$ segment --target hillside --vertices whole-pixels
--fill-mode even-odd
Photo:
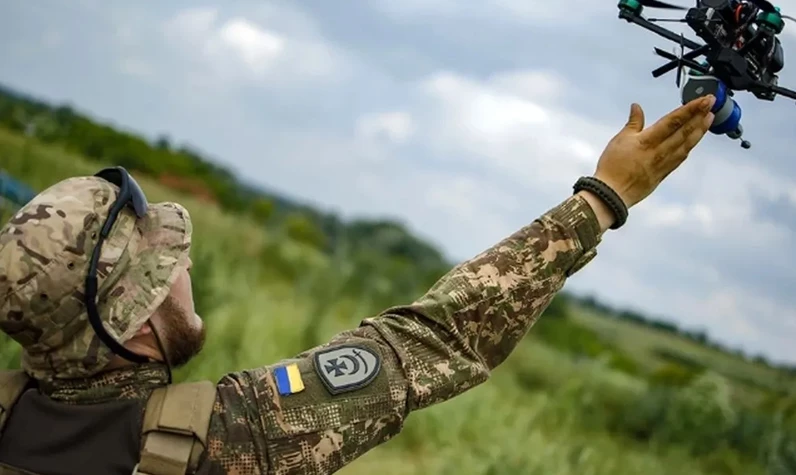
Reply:
[[[688,334],[667,323],[604,307],[594,300],[558,296],[516,352],[492,376],[491,381],[456,399],[411,416],[401,436],[346,468],[344,474],[502,474],[527,473],[562,474],[683,474],[782,475],[796,472],[796,392],[793,375],[710,345],[704,335]],[[96,172],[98,168],[125,158],[151,201],[178,200],[188,208],[196,222],[193,279],[198,311],[208,324],[208,344],[202,355],[178,373],[178,379],[216,379],[227,371],[266,364],[296,354],[392,304],[409,302],[429,287],[450,266],[436,249],[412,236],[398,223],[366,221],[347,222],[258,190],[237,191],[235,178],[211,165],[201,165],[201,157],[125,135],[75,113],[5,95],[0,103],[0,169],[37,191],[65,177]],[[18,365],[17,346],[0,337],[0,369]],[[165,157],[175,162],[172,170],[146,161]]]

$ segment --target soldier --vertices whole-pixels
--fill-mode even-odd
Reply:
[[[579,179],[574,194],[523,228],[472,259],[458,265],[413,304],[391,308],[332,338],[328,343],[273,365],[226,374],[217,385],[207,382],[171,384],[171,368],[183,365],[199,352],[205,335],[201,319],[194,314],[190,278],[191,220],[180,204],[147,204],[142,192],[122,168],[105,169],[96,176],[67,179],[40,193],[10,220],[0,235],[0,328],[23,346],[22,370],[3,372],[0,381],[0,474],[37,474],[330,474],[399,433],[408,413],[457,396],[488,379],[490,372],[507,358],[566,280],[593,258],[604,231],[622,226],[628,209],[648,196],[666,176],[679,166],[709,129],[712,96],[681,106],[645,130],[643,111],[634,103],[626,126],[606,145],[592,177]]]

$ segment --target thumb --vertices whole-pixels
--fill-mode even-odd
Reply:
[[[641,132],[644,127],[644,113],[640,105],[636,103],[631,104],[629,117],[625,127],[626,130],[631,130],[635,132]]]

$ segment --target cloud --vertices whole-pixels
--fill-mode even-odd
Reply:
[[[197,7],[180,10],[164,24],[165,38],[197,69],[194,73],[211,74],[219,87],[229,87],[243,83],[258,85],[265,87],[277,83],[282,86],[298,82],[331,80],[348,73],[348,61],[341,52],[337,51],[301,24],[301,31],[290,31],[289,25],[279,25],[273,15],[223,15],[219,8]]]
[[[121,72],[125,74],[143,79],[148,79],[152,78],[154,74],[150,65],[146,62],[138,58],[124,58],[119,61],[118,67]]]
[[[357,122],[356,129],[357,136],[369,141],[383,139],[390,143],[397,144],[403,143],[410,139],[414,133],[414,122],[412,118],[408,113],[399,111],[375,114],[363,115]]]
[[[514,22],[531,23],[545,23],[551,20],[559,19],[564,16],[571,21],[579,23],[601,9],[604,4],[587,0],[570,0],[564,8],[557,2],[538,0],[501,0],[461,2],[450,0],[409,0],[401,2],[395,2],[387,0],[375,0],[371,2],[379,9],[401,20],[427,20],[431,18],[462,18],[496,20],[505,20]]]
[[[211,31],[218,19],[219,13],[218,8],[208,7],[197,7],[180,11],[169,20],[167,24],[167,30],[190,39],[196,39],[205,36]]]
[[[233,52],[238,54],[240,58],[254,71],[261,72],[264,65],[283,54],[285,49],[285,38],[260,28],[241,18],[235,18],[223,25],[218,32],[218,38],[221,44],[216,46],[226,47]],[[215,52],[223,54],[226,50]]]
[[[571,185],[572,177],[593,172],[594,158],[607,141],[619,129],[609,128],[560,107],[556,102],[562,91],[571,86],[565,79],[545,71],[521,70],[496,74],[484,81],[479,81],[446,71],[440,71],[421,81],[417,85],[423,110],[414,114],[425,119],[422,129],[429,144],[443,160],[460,162],[466,160],[492,175],[499,174],[499,179],[548,191],[559,190],[564,186]]]

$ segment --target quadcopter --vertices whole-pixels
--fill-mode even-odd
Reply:
[[[796,100],[796,92],[779,86],[777,74],[784,68],[784,55],[782,45],[778,37],[785,27],[783,19],[796,20],[780,13],[779,9],[766,0],[696,0],[696,7],[688,8],[655,0],[619,0],[619,18],[643,27],[680,45],[679,57],[656,47],[653,52],[670,61],[651,72],[655,79],[677,68],[676,84],[681,90],[681,99],[683,104],[699,97],[711,94],[717,98],[713,108],[714,118],[710,131],[718,135],[726,135],[732,139],[741,139],[741,146],[746,150],[752,145],[742,138],[741,109],[732,98],[735,91],[748,91],[760,100],[773,101],[777,94]],[[658,25],[664,21],[686,23],[705,44],[699,44]],[[641,15],[644,7],[686,11],[685,18],[646,18]],[[685,65],[689,68],[686,80],[681,89],[681,81]],[[701,56],[705,58],[700,62],[695,60]],[[684,53],[686,47],[691,50]]]

